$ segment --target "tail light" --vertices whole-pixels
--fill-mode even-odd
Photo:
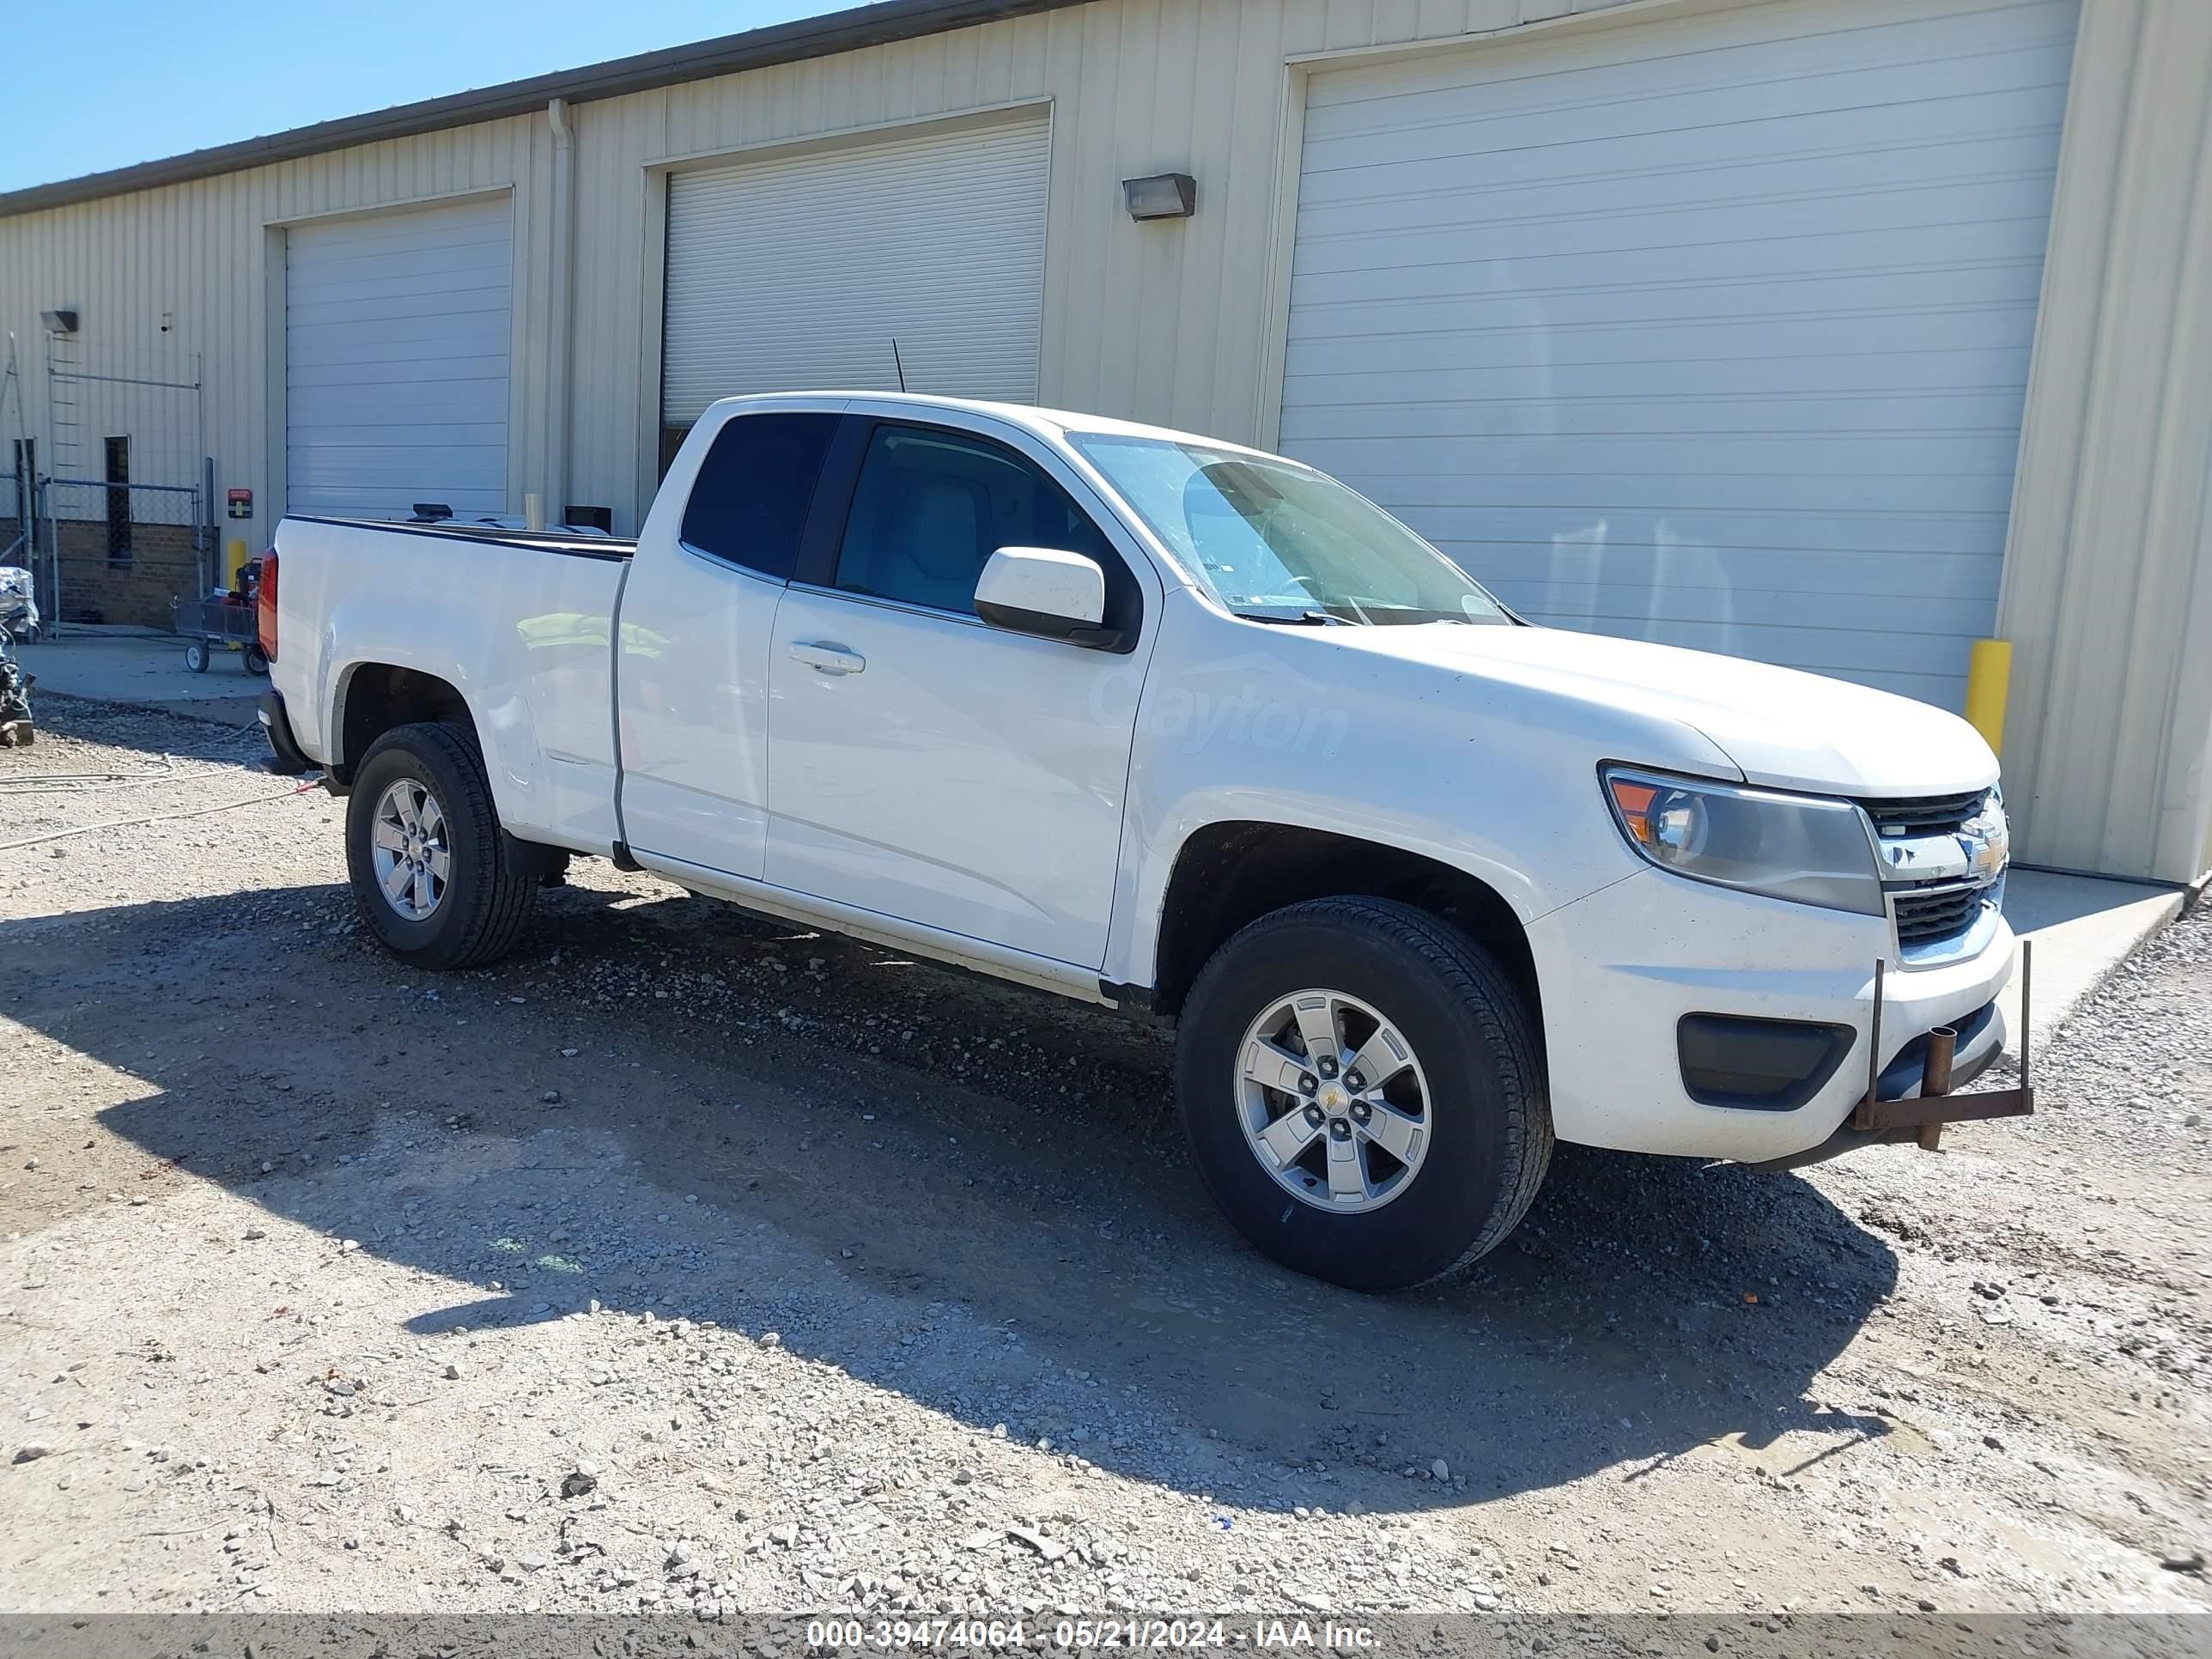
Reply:
[[[277,657],[278,635],[277,587],[278,563],[276,552],[272,547],[263,554],[260,562],[256,611],[257,641],[264,656],[273,662]]]

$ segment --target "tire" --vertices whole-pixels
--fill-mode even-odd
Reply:
[[[1389,900],[1344,896],[1296,904],[1254,921],[1221,946],[1198,976],[1183,1007],[1176,1063],[1176,1094],[1194,1157],[1208,1188],[1233,1224],[1263,1253],[1295,1269],[1357,1291],[1405,1290],[1462,1271],[1499,1243],[1523,1218],[1543,1180],[1553,1143],[1540,1051],[1530,1012],[1492,957],[1472,939],[1430,914]],[[1246,1121],[1291,1104],[1268,1125],[1276,1130],[1298,1113],[1297,1096],[1249,1085],[1248,1059],[1272,1067],[1278,1059],[1246,1046],[1258,1023],[1312,988],[1340,994],[1339,1030],[1375,1032],[1370,1013],[1389,1024],[1411,1054],[1388,1086],[1400,1100],[1420,1099],[1419,1137],[1401,1161],[1381,1156],[1348,1118],[1328,1115],[1295,1166],[1270,1168]],[[1345,1181],[1381,1187],[1388,1196],[1331,1195],[1310,1168],[1335,1179],[1330,1137],[1352,1144],[1358,1164]],[[1310,1100],[1315,1112],[1359,1112],[1358,1099],[1323,1087]],[[1279,1048],[1315,1054],[1287,1034]],[[1346,1060],[1337,1085],[1360,1081]]]
[[[346,836],[349,872],[357,905],[371,932],[391,953],[411,965],[429,969],[459,969],[491,961],[511,949],[527,917],[536,889],[535,880],[512,873],[504,855],[502,835],[473,735],[449,724],[416,723],[394,728],[372,744],[356,770],[348,803]],[[422,791],[436,808],[437,837],[445,852],[447,874],[432,884],[427,913],[412,916],[400,907],[422,890],[408,884],[398,901],[387,892],[377,866],[376,827],[388,793],[404,786]],[[416,814],[419,825],[431,823],[425,809]]]
[[[209,649],[204,642],[195,641],[187,645],[185,655],[185,664],[189,671],[198,674],[205,672],[209,665]]]
[[[242,647],[242,665],[246,672],[251,676],[265,677],[270,672],[269,659],[257,643],[249,643]]]

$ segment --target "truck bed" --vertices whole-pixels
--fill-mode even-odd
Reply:
[[[318,760],[361,758],[343,752],[347,699],[399,669],[450,684],[471,708],[500,817],[515,835],[580,851],[605,853],[616,841],[616,744],[612,709],[614,619],[635,541],[569,533],[288,515],[277,526],[279,651],[272,672],[302,748]]]

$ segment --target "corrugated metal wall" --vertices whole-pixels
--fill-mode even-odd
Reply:
[[[2008,799],[2026,823],[2025,856],[2055,866],[2185,882],[2212,864],[2212,6],[2201,0],[2087,0],[2082,14],[2008,541],[1998,629],[2014,641],[2015,660],[2004,752]]]
[[[1616,6],[1621,0],[1109,0],[1097,3],[585,106],[578,111],[578,220],[607,234],[586,237],[578,261],[574,499],[623,502],[633,487],[649,498],[658,270],[656,169],[672,163],[1014,104],[1049,102],[1054,135],[1040,389],[1042,402],[1249,440],[1267,436],[1277,197],[1291,58],[1315,52],[1455,36]],[[1199,179],[1200,211],[1188,221],[1137,225],[1121,210],[1121,179],[1173,169]]]
[[[553,137],[544,117],[516,117],[0,220],[0,328],[15,331],[31,429],[45,429],[40,309],[73,304],[83,316],[78,350],[86,357],[198,351],[207,363],[206,447],[217,460],[216,488],[252,488],[257,517],[222,529],[258,545],[283,504],[281,375],[270,385],[271,227],[315,215],[395,206],[492,188],[513,191],[517,257],[509,507],[530,489],[613,507],[618,529],[633,529],[653,491],[663,165],[1029,101],[1051,106],[1054,138],[1041,395],[1047,401],[1250,438],[1269,435],[1273,239],[1289,58],[1316,52],[1460,36],[1618,6],[1616,0],[1103,0],[1098,3],[576,106],[570,444],[565,476],[553,453],[554,276]],[[1201,179],[1202,211],[1188,222],[1137,227],[1120,210],[1120,178],[1174,168]],[[16,434],[13,409],[0,409],[0,442]]]
[[[257,517],[246,523],[222,520],[219,532],[260,550],[281,503],[283,454],[280,370],[271,386],[271,317],[281,339],[282,242],[268,228],[318,216],[489,191],[512,192],[515,243],[514,385],[510,414],[509,489],[516,500],[544,475],[550,457],[546,379],[550,243],[545,180],[553,144],[544,118],[519,118],[395,141],[0,220],[0,329],[14,331],[29,422],[40,441],[42,466],[52,453],[47,432],[41,310],[73,306],[81,315],[73,349],[83,365],[149,362],[198,352],[205,364],[204,444],[216,462],[216,489],[253,489]],[[14,406],[0,402],[0,454],[15,434]]]
[[[544,116],[514,118],[0,221],[0,326],[16,331],[33,428],[43,424],[39,310],[73,303],[84,313],[83,351],[198,350],[208,362],[207,440],[222,485],[255,488],[260,517],[222,532],[263,538],[279,501],[282,428],[270,386],[271,226],[304,216],[484,190],[512,190],[517,246],[509,491],[610,505],[630,530],[654,482],[662,230],[666,169],[704,159],[1018,104],[1049,106],[1053,139],[1040,392],[1044,401],[1269,442],[1278,419],[1288,174],[1296,161],[1304,63],[1329,54],[1478,35],[1617,9],[1620,0],[1101,0],[1097,3],[576,106],[568,464],[556,453],[554,367],[561,361],[553,137]],[[2124,873],[2187,878],[2212,848],[2212,565],[2204,474],[2212,456],[2211,8],[2202,0],[2085,0],[2006,571],[2002,627],[2019,641],[2006,760],[2031,859]],[[1196,175],[1200,210],[1188,222],[1133,225],[1120,208],[1119,179],[1171,169]],[[1639,0],[1645,17],[1729,0]]]

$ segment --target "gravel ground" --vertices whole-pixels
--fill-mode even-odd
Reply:
[[[2212,1025],[2212,915],[2179,922],[2127,967],[2039,1060],[2044,1112],[1785,1176],[1563,1150],[1528,1224],[1468,1282],[1393,1299],[1362,1298],[1291,1276],[1247,1252],[1211,1211],[1179,1145],[1163,1037],[1115,1019],[738,914],[586,861],[498,968],[440,978],[396,966],[357,932],[343,878],[339,804],[252,769],[252,733],[46,697],[37,748],[0,753],[0,842],[265,797],[250,805],[0,848],[0,1607],[19,1610],[678,1611],[711,1620],[748,1609],[1674,1612],[1698,1619],[1818,1610],[2207,1610]]]

